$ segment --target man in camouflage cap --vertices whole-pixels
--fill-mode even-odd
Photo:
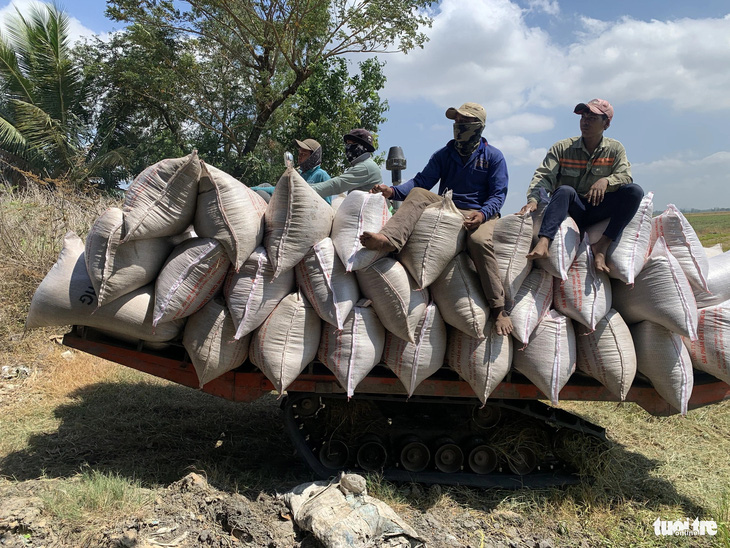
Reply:
[[[564,219],[570,214],[582,232],[589,226],[610,218],[609,223],[599,241],[592,245],[595,266],[598,271],[610,272],[606,259],[606,254],[611,243],[617,239],[637,211],[643,196],[643,189],[634,183],[624,147],[619,141],[605,137],[603,133],[610,126],[614,113],[612,105],[604,99],[594,99],[586,103],[578,103],[573,112],[580,115],[580,137],[573,137],[559,141],[551,147],[542,163],[537,169],[527,191],[527,203],[518,213],[523,214],[536,210],[541,190],[548,192],[550,198],[543,215],[537,244],[527,256],[529,260],[548,258],[550,245]]]
[[[506,162],[501,152],[486,141],[482,136],[486,120],[485,108],[476,103],[468,102],[457,108],[452,107],[446,110],[446,117],[454,121],[454,139],[433,154],[424,170],[405,183],[395,186],[377,185],[370,192],[381,192],[386,198],[405,201],[379,233],[363,232],[361,244],[368,249],[398,252],[402,249],[426,206],[440,200],[439,196],[451,189],[454,203],[464,216],[464,227],[468,230],[467,250],[474,262],[495,323],[497,334],[508,335],[513,329],[512,323],[505,311],[505,295],[492,242],[492,234],[507,193],[508,177]],[[440,181],[439,195],[429,192]]]

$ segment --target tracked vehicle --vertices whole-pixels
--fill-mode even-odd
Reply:
[[[328,479],[340,470],[381,473],[386,480],[508,488],[562,485],[580,481],[577,455],[600,449],[606,442],[604,429],[568,412],[541,403],[545,396],[524,377],[513,371],[494,391],[483,407],[467,383],[445,364],[436,374],[422,382],[410,399],[398,378],[384,365],[377,366],[358,386],[356,394],[349,400],[333,374],[322,364],[314,361],[289,387],[281,403],[286,429],[297,451],[319,477]],[[137,345],[120,341],[90,327],[74,327],[62,340],[66,346],[196,389],[199,384],[196,372],[182,345],[174,343],[158,350],[140,341]],[[202,391],[230,400],[248,403],[275,390],[266,376],[248,361],[240,367],[206,384]],[[618,401],[614,395],[593,379],[576,372],[560,393],[561,401]],[[695,370],[694,388],[688,408],[692,409],[730,399],[730,385]],[[658,417],[676,413],[647,382],[637,377],[626,399]]]

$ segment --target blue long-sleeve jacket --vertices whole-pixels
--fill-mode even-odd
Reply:
[[[463,163],[461,157],[455,149],[453,140],[433,154],[425,168],[413,178],[403,184],[393,187],[395,200],[404,200],[406,195],[416,186],[429,190],[441,180],[439,195],[450,189],[453,193],[454,204],[460,209],[481,211],[487,219],[500,212],[506,198],[508,187],[508,174],[505,160],[502,152],[487,143],[483,137],[479,146],[466,163]]]

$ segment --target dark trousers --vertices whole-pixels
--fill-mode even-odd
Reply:
[[[595,206],[588,203],[587,199],[579,195],[573,187],[567,186],[560,186],[552,194],[550,201],[545,210],[540,228],[539,235],[547,237],[551,240],[555,237],[561,223],[569,214],[575,221],[582,233],[588,227],[610,217],[609,223],[603,234],[612,240],[616,240],[637,211],[644,194],[642,188],[638,185],[632,183],[623,185],[614,191],[605,193],[604,198],[601,203]]]

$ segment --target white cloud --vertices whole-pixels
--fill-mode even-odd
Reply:
[[[552,117],[526,112],[524,112],[504,118],[498,120],[490,125],[488,117],[488,124],[491,131],[502,133],[510,132],[523,134],[538,133],[552,129],[555,125],[555,121]]]
[[[679,207],[686,208],[709,209],[717,207],[727,207],[727,167],[730,163],[730,151],[720,151],[702,158],[680,157],[663,158],[647,163],[632,164],[632,173],[634,180],[644,188],[645,192],[654,191],[655,210],[663,210],[668,203],[674,203]]]
[[[557,16],[560,12],[560,8],[559,4],[557,0],[530,0],[528,3],[529,10],[542,12],[552,16]]]
[[[716,19],[683,19],[672,21],[639,21],[626,17],[612,23],[583,17],[573,44],[559,45],[543,29],[530,27],[525,23],[523,10],[515,3],[504,0],[443,0],[428,33],[430,40],[423,49],[408,54],[386,58],[386,94],[392,101],[425,99],[441,106],[472,100],[484,103],[490,116],[505,117],[529,107],[542,108],[573,104],[578,97],[608,96],[614,102],[663,100],[678,109],[715,110],[730,109],[730,70],[730,16]]]
[[[9,20],[15,18],[18,12],[25,16],[30,12],[31,7],[35,6],[43,8],[44,4],[35,0],[15,0],[0,9],[0,31],[4,36],[6,33],[6,25]],[[84,26],[78,19],[69,16],[69,22],[68,32],[69,40],[69,44],[72,45],[78,40],[82,38],[88,38],[99,34]]]

